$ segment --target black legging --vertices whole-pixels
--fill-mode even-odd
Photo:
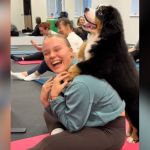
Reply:
[[[23,57],[25,61],[26,60],[43,60],[44,58],[43,53],[41,52],[38,52],[34,53],[34,54]]]
[[[91,128],[89,127],[85,127],[81,130],[77,132],[73,133],[70,133],[70,132],[66,130],[58,134],[50,136],[48,136],[35,146],[29,150],[78,150],[120,150],[122,147],[124,143],[126,135],[125,132],[125,117],[118,117],[118,118],[114,120],[103,126],[95,127]],[[45,112],[44,115],[45,120],[49,131],[50,132],[54,129],[60,127],[64,127],[59,122],[52,112]]]
[[[39,65],[38,65],[31,69],[27,71],[28,76],[29,75],[35,72],[36,71],[38,71],[39,74],[42,74],[46,72],[47,71],[51,71],[47,65],[45,61],[41,61],[43,62]]]

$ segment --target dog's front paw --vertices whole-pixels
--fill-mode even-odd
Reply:
[[[74,77],[80,74],[80,69],[76,66],[78,65],[73,65],[69,68],[68,72],[70,73],[69,79],[72,80],[73,80]]]

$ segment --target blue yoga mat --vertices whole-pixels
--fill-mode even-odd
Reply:
[[[33,80],[36,82],[42,85],[49,79],[52,77],[43,77],[37,80]]]
[[[11,50],[11,54],[17,55],[26,54],[32,54],[39,51],[35,50]]]
[[[11,49],[18,49],[18,47],[11,46]]]

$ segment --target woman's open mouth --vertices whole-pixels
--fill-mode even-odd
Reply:
[[[51,63],[53,67],[57,67],[62,64],[62,61],[60,60],[56,60]]]

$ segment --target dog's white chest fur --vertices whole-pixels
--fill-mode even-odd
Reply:
[[[91,58],[91,56],[89,52],[90,49],[91,51],[91,46],[97,44],[95,43],[99,40],[98,36],[100,35],[96,34],[92,34],[88,35],[88,38],[86,47],[84,52],[85,60],[89,60],[87,59]]]

